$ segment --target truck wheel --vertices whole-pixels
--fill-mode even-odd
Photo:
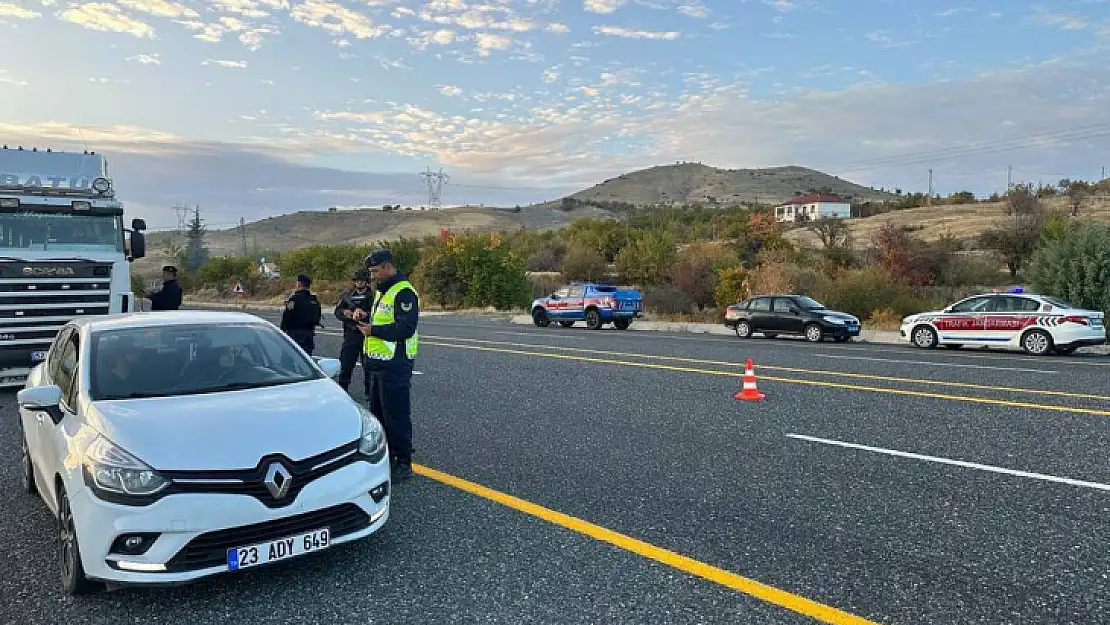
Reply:
[[[551,321],[545,310],[541,308],[536,308],[533,312],[532,317],[535,326],[543,328],[548,327]]]
[[[593,330],[598,330],[602,328],[603,324],[599,311],[595,309],[591,309],[586,312],[585,317],[587,328]]]
[[[618,319],[614,321],[614,325],[616,329],[621,330],[627,330],[630,326],[633,320],[627,319]]]

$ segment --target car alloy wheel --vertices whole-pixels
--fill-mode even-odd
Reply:
[[[920,326],[913,331],[913,342],[917,347],[926,349],[934,347],[936,345],[937,339],[935,332],[930,328],[926,326]]]
[[[824,338],[824,334],[822,328],[814,323],[805,328],[805,336],[808,341],[813,342],[819,342]]]
[[[1023,345],[1027,353],[1034,355],[1043,355],[1052,350],[1052,342],[1050,337],[1045,333],[1037,329],[1026,334],[1023,340]]]
[[[80,549],[73,519],[72,512],[65,489],[61,486],[58,493],[58,517],[60,574],[63,587],[69,594],[76,595],[86,594],[94,590],[95,586],[86,576],[81,561]]]
[[[736,334],[738,338],[745,339],[751,337],[751,326],[746,322],[742,321],[737,323],[735,330]]]

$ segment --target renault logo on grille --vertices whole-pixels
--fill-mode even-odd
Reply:
[[[269,466],[264,479],[264,484],[271,495],[276,499],[281,499],[285,497],[288,492],[292,482],[291,474],[281,463],[275,462]]]

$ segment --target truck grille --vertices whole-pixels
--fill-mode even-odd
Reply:
[[[112,268],[111,263],[88,262],[41,261],[37,262],[0,262],[0,367],[30,367],[38,363],[62,326],[77,316],[109,314],[111,305],[110,281]]]

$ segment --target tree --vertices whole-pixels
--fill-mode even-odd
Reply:
[[[821,242],[823,250],[827,252],[833,250],[850,248],[852,240],[850,230],[840,217],[822,217],[808,224],[807,229],[815,234]]]
[[[598,281],[604,277],[608,269],[608,265],[605,260],[598,252],[579,243],[574,243],[569,246],[563,262],[561,271],[565,279],[571,281]]]
[[[700,310],[713,303],[714,299],[715,275],[711,264],[706,258],[681,262],[677,265],[672,273],[671,282]]]
[[[981,235],[980,242],[983,247],[993,250],[1008,269],[1011,279],[1015,279],[1024,268],[1041,240],[1047,215],[1043,204],[1034,192],[1027,186],[1019,186],[1009,192],[1007,200],[1003,207],[1005,217],[999,220],[989,229]]]
[[[204,243],[204,237],[206,233],[206,229],[199,215],[199,207],[194,212],[194,216],[187,226],[186,237],[187,243],[182,253],[181,263],[187,272],[195,272],[209,260],[210,254]]]
[[[1110,226],[1094,221],[1085,221],[1073,225],[1057,238],[1049,239],[1032,256],[1029,268],[1030,281],[1037,291],[1058,297],[1076,306],[1110,312]]]
[[[722,308],[737,302],[747,295],[747,282],[748,274],[743,268],[736,266],[722,269],[716,272],[716,282],[714,290],[714,300],[717,305]]]

